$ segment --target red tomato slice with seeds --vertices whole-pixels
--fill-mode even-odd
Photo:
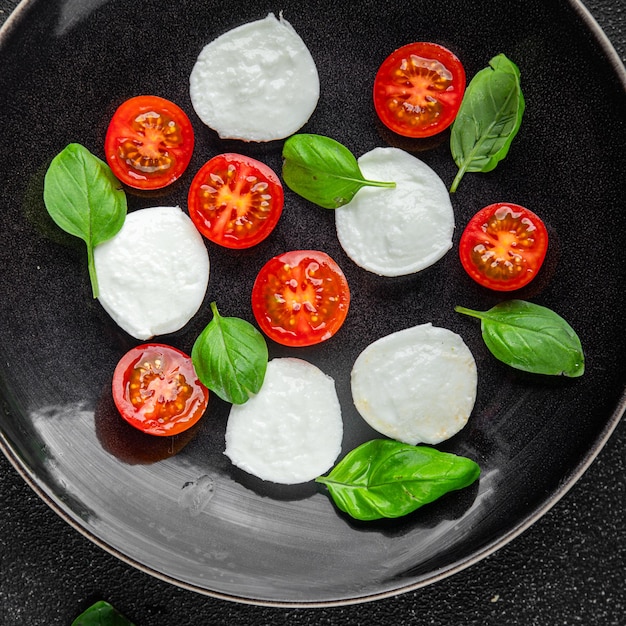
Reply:
[[[172,183],[181,176],[189,164],[194,148],[194,134],[190,120],[181,108],[166,99],[150,95],[143,95],[129,99],[118,108],[111,119],[105,138],[105,154],[107,162],[116,177],[125,184],[131,187],[144,190],[160,189]]]
[[[162,436],[176,435],[190,428],[201,418],[207,407],[209,393],[207,389],[198,379],[190,357],[176,348],[161,344],[143,344],[133,348],[122,357],[115,369],[112,384],[113,399],[118,410],[124,419],[134,427],[148,434]]]
[[[349,286],[343,272],[334,260],[323,252],[308,250],[286,252],[273,258],[264,265],[257,277],[252,290],[252,308],[259,326],[268,337],[283,345],[295,347],[309,346],[325,341],[334,335],[342,325],[348,313],[350,298]]]
[[[240,154],[226,153],[217,156],[208,161],[199,171],[193,179],[188,196],[188,207],[190,216],[199,231],[209,240],[225,247],[239,249],[252,247],[267,238],[275,227],[282,213],[284,198],[283,188],[279,178],[273,170],[266,165],[252,158]]]
[[[454,120],[459,110],[466,86],[466,78],[463,66],[458,58],[448,49],[438,44],[426,42],[416,42],[403,46],[395,51],[382,63],[375,77],[373,93],[375,110],[383,124],[399,135],[415,138],[429,137],[446,129]]]
[[[525,286],[536,276],[546,256],[548,244],[548,233],[543,221],[534,213],[519,205],[507,203],[495,203],[480,210],[470,221],[461,236],[459,250],[461,263],[470,277],[483,286],[498,291],[512,291]]]

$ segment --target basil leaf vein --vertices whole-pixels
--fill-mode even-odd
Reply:
[[[533,373],[577,377],[584,373],[585,364],[584,355],[580,339],[569,323],[551,309],[524,300],[513,300],[503,302],[484,312],[478,311],[459,306],[454,308],[458,312],[480,319],[482,335],[488,349],[499,360],[517,369]]]
[[[325,485],[337,507],[354,518],[365,521],[383,518],[396,518],[407,514],[451,491],[461,489],[471,484],[479,477],[480,468],[473,460],[424,446],[414,446],[391,440],[375,439],[361,445],[348,453],[332,470],[328,475],[317,477],[316,481]]]
[[[284,160],[282,171],[283,180],[290,189],[304,198],[324,208],[335,209],[351,201],[358,190],[365,186],[395,188],[395,182],[387,182],[373,181],[365,179],[353,154],[342,144],[328,137],[311,134],[298,134],[292,136],[285,142],[282,155]]]
[[[264,380],[268,359],[267,345],[261,333],[247,321],[234,317],[222,317],[219,313],[215,301],[211,305],[213,318],[198,337],[193,346],[191,356],[199,380],[208,388],[225,401],[235,404],[243,404],[248,400],[251,394],[258,393]]]
[[[477,73],[468,86],[451,131],[450,148],[459,170],[452,184],[450,191],[455,192],[461,180],[466,172],[487,172],[493,170],[501,160],[505,158],[513,140],[520,128],[525,107],[525,102],[520,83],[520,73],[518,67],[502,53],[491,60],[488,67]]]
[[[98,297],[98,284],[93,253],[95,246],[113,237],[122,228],[127,212],[126,195],[120,183],[106,163],[91,153],[82,145],[74,143],[69,145],[52,160],[44,178],[44,201],[48,212],[54,222],[64,231],[83,240],[87,247],[89,274],[94,298]]]

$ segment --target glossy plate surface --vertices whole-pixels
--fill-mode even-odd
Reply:
[[[0,147],[0,233],[0,394],[0,446],[30,484],[62,516],[97,543],[139,567],[169,581],[208,594],[246,602],[304,605],[356,602],[419,587],[473,563],[519,533],[563,495],[598,452],[622,414],[624,406],[626,335],[623,331],[626,265],[621,238],[626,229],[623,195],[626,93],[623,69],[579,5],[561,2],[486,2],[363,3],[358,10],[331,1],[244,4],[146,0],[140,5],[122,0],[35,0],[23,3],[4,28],[0,40],[0,104],[5,132]],[[288,488],[261,482],[234,468],[223,454],[227,405],[212,397],[209,413],[189,441],[148,440],[126,426],[113,409],[108,388],[116,362],[136,342],[115,326],[90,294],[82,243],[66,239],[48,220],[42,200],[43,176],[51,158],[70,142],[80,142],[100,157],[108,120],[121,101],[144,92],[167,97],[183,107],[195,126],[197,146],[190,168],[177,185],[156,196],[128,192],[130,210],[158,204],[185,204],[188,185],[201,164],[219,152],[244,152],[280,171],[281,142],[257,145],[220,140],[200,123],[189,103],[188,76],[201,47],[230,28],[281,10],[305,41],[317,64],[321,81],[321,100],[304,131],[330,135],[359,155],[377,146],[393,145],[414,151],[450,185],[456,171],[446,140],[427,146],[395,141],[378,126],[370,91],[377,67],[392,50],[413,40],[437,41],[457,53],[470,78],[501,51],[520,66],[528,111],[508,158],[490,174],[468,174],[452,198],[457,224],[454,249],[433,267],[411,277],[388,279],[365,273],[348,260],[336,240],[333,212],[315,208],[288,191],[282,220],[271,238],[249,251],[224,251],[208,243],[213,272],[204,308],[182,332],[158,339],[188,352],[211,316],[207,303],[215,299],[222,313],[253,320],[249,296],[256,272],[269,257],[289,249],[321,248],[339,262],[352,288],[352,309],[340,334],[322,346],[296,350],[270,345],[271,356],[295,355],[315,363],[335,379],[344,414],[344,452],[375,436],[351,406],[349,371],[359,352],[375,338],[426,321],[460,333],[478,360],[479,388],[475,411],[464,431],[439,448],[474,458],[483,468],[480,482],[399,520],[360,525],[340,515],[320,488],[312,483]],[[515,295],[552,308],[574,325],[586,350],[587,370],[582,379],[550,379],[518,373],[495,361],[485,349],[477,322],[454,313],[455,304],[484,310],[508,296],[483,291],[462,272],[455,246],[465,223],[481,207],[500,200],[523,204],[543,217],[552,238],[545,268],[533,284]]]

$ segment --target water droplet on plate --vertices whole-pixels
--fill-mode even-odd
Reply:
[[[183,509],[187,509],[192,516],[198,515],[204,508],[212,498],[215,492],[215,481],[211,476],[203,475],[194,481],[190,481],[184,484],[178,502]]]

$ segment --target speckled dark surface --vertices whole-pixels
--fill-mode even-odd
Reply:
[[[625,458],[626,428],[622,421],[599,456],[570,492],[530,528],[492,555],[449,578],[400,596],[355,606],[309,609],[253,607],[205,597],[167,584],[133,568],[88,541],[45,505],[4,458],[0,458],[0,620],[2,626],[66,624],[95,599],[108,599],[141,626],[208,624],[496,624],[501,625],[626,624],[626,601]],[[502,440],[515,443],[515,429],[531,450],[519,455],[508,449],[506,490],[515,504],[502,506],[482,522],[494,526],[472,536],[474,541],[488,542],[489,533],[523,518],[525,507],[539,507],[559,483],[559,472],[568,475],[602,431],[602,421],[624,384],[623,332],[611,343],[606,323],[621,319],[611,307],[625,301],[615,286],[624,285],[624,263],[618,245],[607,246],[617,271],[606,276],[607,299],[601,302],[600,265],[584,276],[585,258],[598,263],[598,250],[561,251],[556,268],[558,284],[543,283],[529,297],[565,308],[590,341],[600,341],[588,351],[590,369],[585,398],[575,388],[558,385],[529,403],[542,409],[528,415],[524,427],[502,418]],[[17,130],[13,125],[20,117],[11,109],[9,131],[25,140],[14,144],[15,158],[33,178],[50,153],[71,139],[61,111],[68,101],[79,100],[81,140],[96,151],[104,120],[90,118],[106,91],[122,97],[122,90],[145,80],[158,91],[175,93],[184,104],[184,90],[170,83],[173,69],[187,57],[164,59],[165,69],[155,75],[152,67],[137,68],[131,47],[112,53],[100,43],[128,36],[123,18],[111,24],[104,6],[87,20],[88,29],[81,32],[81,6],[97,7],[105,1],[34,2],[38,21],[20,23],[11,40],[20,42],[2,55],[4,78],[16,90],[16,99],[0,94],[2,105],[33,106],[24,113],[30,127]],[[506,182],[507,193],[522,195],[529,184],[557,206],[546,210],[559,241],[583,241],[576,232],[585,222],[580,199],[592,184],[586,178],[590,173],[615,174],[623,164],[624,108],[619,110],[609,137],[601,125],[617,102],[625,102],[618,86],[603,88],[597,122],[589,122],[574,137],[562,111],[581,116],[592,101],[582,79],[580,92],[572,93],[570,78],[563,77],[570,103],[558,101],[558,91],[534,92],[533,79],[542,85],[542,74],[558,76],[558,68],[546,68],[541,53],[561,41],[585,67],[597,67],[589,56],[598,51],[592,37],[579,27],[577,42],[569,43],[572,14],[525,3],[539,33],[552,32],[555,40],[548,45],[528,27],[527,37],[511,42],[511,57],[525,59],[529,101],[542,111],[526,118],[528,127],[542,133],[539,121],[550,123],[546,142],[521,143],[519,156],[512,155],[510,168],[486,179],[471,178],[456,202],[458,210],[465,211],[463,197],[478,201]],[[331,90],[319,109],[315,130],[345,140],[357,154],[377,139],[371,132],[356,137],[346,120],[350,112],[360,115],[359,102],[345,97],[328,46],[351,23],[344,4],[334,32],[303,24],[320,59],[323,83]],[[15,267],[8,253],[29,228],[16,221],[3,231],[2,267],[17,273],[47,294],[47,300],[35,299],[41,310],[28,313],[26,328],[37,341],[45,335],[37,318],[48,319],[45,307],[63,306],[66,284],[53,274],[31,240],[23,267]],[[465,31],[455,39],[467,57],[470,75],[484,64],[475,51],[488,48],[483,39],[494,20],[501,19],[496,45],[507,48],[507,29],[513,29],[510,15],[500,17],[491,2],[482,3],[486,24],[477,19],[471,39]],[[494,438],[483,422],[498,400],[487,396],[486,387],[478,425],[451,446],[464,446],[483,457],[488,467],[496,467]],[[624,59],[624,10],[619,3],[597,0],[587,3]],[[143,33],[139,46],[158,48],[161,36],[173,50],[181,35],[175,28],[155,38],[147,25],[156,16],[149,9],[139,18],[134,3],[114,2],[117,15],[134,14],[135,33]],[[50,344],[37,349],[38,363],[18,363],[17,374],[32,375],[62,356],[55,346],[63,345],[62,355],[81,350],[78,342],[51,332]],[[110,359],[128,342],[92,310],[75,319],[88,346],[99,344],[89,329],[95,322],[111,334],[101,359]],[[418,283],[417,295],[436,292],[443,297],[485,297],[470,287],[441,289],[433,271]],[[16,210],[5,201],[14,191],[15,205],[26,205],[31,192],[12,169],[8,178],[3,170],[3,211]],[[37,384],[51,395],[82,399],[80,380],[39,380]],[[492,380],[502,371],[488,364],[468,325],[440,311],[439,322],[462,329]],[[556,416],[542,434],[554,441],[544,462],[531,455],[546,452],[527,432],[539,426],[547,412]],[[513,459],[534,460],[534,484],[515,487]],[[10,314],[24,309],[19,290],[12,290],[1,306],[8,331],[18,333]],[[413,283],[397,281],[390,290],[373,281],[362,282],[369,290],[356,298],[387,298]],[[51,97],[43,117],[36,117],[41,97],[19,75],[20,62]],[[77,27],[71,38],[62,34],[48,57],[45,46],[33,45],[54,23],[62,32]],[[613,204],[604,214],[615,217],[624,202],[614,179],[601,191],[603,200]],[[62,96],[54,95],[55,74],[68,75],[66,55],[77,47],[80,53],[71,80],[59,79],[64,87]],[[471,503],[471,499],[425,514],[426,523],[460,513]],[[301,246],[316,242],[311,215],[295,224]],[[98,85],[88,76],[85,54],[99,60],[116,57],[112,67],[98,67]],[[355,65],[381,43],[373,38],[352,50]],[[613,166],[562,157],[562,151],[594,156],[600,163],[612,154]],[[213,16],[210,28],[222,29],[237,19],[225,11]],[[76,254],[68,250],[54,262],[75,274]],[[218,451],[202,439],[187,455],[208,454],[218,458]],[[440,150],[428,155],[448,179],[452,173]],[[452,39],[455,2],[449,4],[450,13],[438,28]],[[123,451],[102,427],[97,435],[118,458]],[[561,405],[570,393],[572,414],[580,407],[584,415],[565,421]],[[421,312],[421,298],[397,298],[398,306]],[[176,10],[162,2],[164,24],[179,20]],[[223,287],[219,296],[236,305],[237,289]],[[237,262],[227,255],[219,260],[223,272],[234,271]],[[26,466],[40,467],[37,449],[25,453]],[[96,377],[107,364],[92,365],[84,359],[80,363]],[[400,36],[406,26],[390,15],[389,27]],[[333,353],[321,351],[312,355],[333,367]],[[58,111],[59,127],[48,133],[45,122]],[[400,536],[411,528],[410,521],[385,534]],[[108,28],[106,36],[89,38],[89,28]],[[12,407],[34,400],[18,395],[9,399]],[[366,540],[354,545],[355,559],[369,546]],[[568,222],[562,208],[570,203],[576,222]],[[573,278],[562,271],[564,259],[574,264]],[[271,147],[260,147],[259,154],[276,159]],[[426,18],[420,28],[432,33],[436,26]],[[585,294],[575,294],[581,278],[589,288]],[[53,19],[55,8],[65,7],[64,19]],[[5,17],[16,2],[1,1]],[[214,139],[204,134],[205,147],[215,149]],[[506,381],[522,390],[529,380]],[[559,448],[559,436],[577,443]],[[363,322],[356,319],[351,331],[358,335]],[[552,59],[566,69],[573,60]],[[34,136],[43,142],[33,148],[28,141]],[[553,142],[553,133],[560,133],[565,143]],[[363,20],[373,4],[363,4]],[[288,497],[304,497],[310,494],[291,492]],[[5,272],[1,285],[11,284]],[[5,349],[6,361],[16,355]],[[342,103],[341,116],[332,108]],[[29,335],[18,337],[28,346]],[[106,400],[98,409],[106,414]],[[349,63],[342,71],[356,70]],[[579,140],[589,148],[581,152]],[[353,282],[361,284],[353,269]],[[567,172],[558,164],[568,162]],[[177,340],[190,341],[184,333]]]

